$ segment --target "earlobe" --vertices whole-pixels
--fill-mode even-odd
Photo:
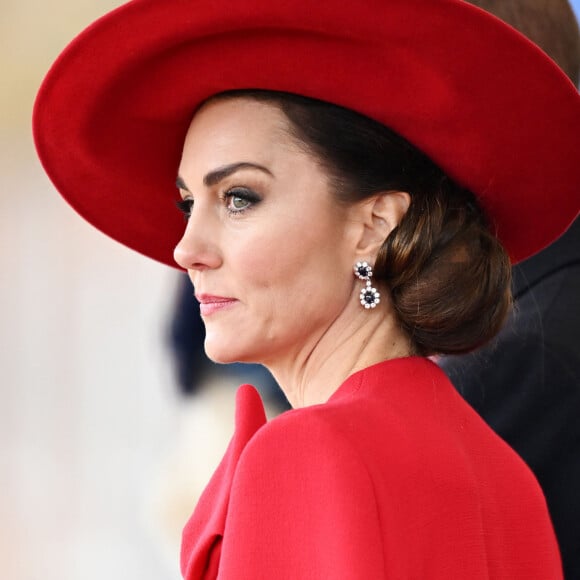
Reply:
[[[364,201],[364,231],[359,242],[358,249],[361,255],[371,256],[375,256],[385,240],[393,229],[399,225],[409,207],[411,199],[409,193],[402,191],[391,191],[378,194]]]

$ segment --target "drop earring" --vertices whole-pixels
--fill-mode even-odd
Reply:
[[[363,262],[357,262],[354,268],[354,272],[357,277],[367,283],[365,285],[361,290],[359,298],[362,306],[366,309],[374,309],[380,301],[380,294],[371,284],[371,279],[373,274],[372,267],[365,261]]]

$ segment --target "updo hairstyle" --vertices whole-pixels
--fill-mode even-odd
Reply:
[[[432,161],[403,138],[383,125],[353,111],[324,102],[285,93],[256,90],[222,92],[217,98],[245,97],[278,106],[290,121],[292,135],[311,153],[315,155],[328,172],[338,200],[348,205],[385,191],[404,191],[410,193],[411,203],[401,222],[384,241],[374,265],[374,279],[390,290],[393,305],[403,328],[411,339],[415,353],[421,355],[466,353],[485,343],[497,334],[509,312],[511,304],[511,265],[505,250],[491,232],[473,194],[452,181]]]

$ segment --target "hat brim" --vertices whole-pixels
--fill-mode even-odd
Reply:
[[[38,155],[57,189],[84,218],[114,239],[154,259],[175,267],[173,249],[183,232],[184,222],[174,203],[177,198],[175,182],[183,141],[194,110],[211,95],[231,89],[255,88],[291,92],[336,103],[369,116],[395,130],[432,158],[449,176],[475,193],[514,264],[540,250],[564,231],[580,210],[580,99],[574,86],[540,49],[496,18],[460,0],[369,0],[339,3],[334,0],[305,1],[303,6],[260,0],[135,0],[109,13],[81,33],[64,51],[48,73],[35,102],[33,126]]]

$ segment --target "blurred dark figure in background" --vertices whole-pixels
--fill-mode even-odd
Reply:
[[[205,337],[205,329],[199,313],[199,305],[194,297],[191,283],[188,277],[184,274],[177,278],[176,293],[171,313],[169,341],[176,380],[181,392],[186,395],[195,393],[207,375],[216,366],[206,357],[203,346]]]
[[[544,491],[560,545],[566,580],[580,580],[580,222],[578,218],[565,235],[544,251],[513,268],[515,310],[503,331],[490,345],[469,355],[444,357],[439,363],[463,396],[483,417],[497,433],[517,451],[534,471]],[[525,34],[555,60],[577,86],[580,63],[580,42],[577,22],[567,0],[470,0],[476,5],[491,12]]]

